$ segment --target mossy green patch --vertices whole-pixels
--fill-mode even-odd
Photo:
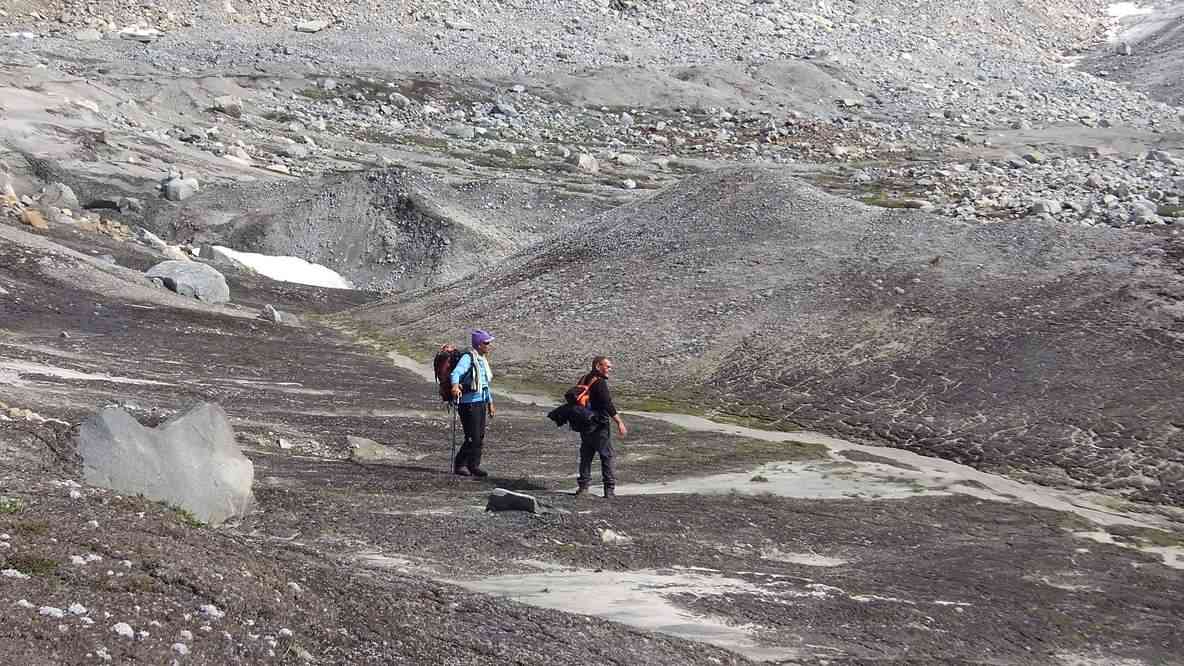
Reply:
[[[1153,528],[1126,526],[1110,530],[1116,540],[1139,546],[1178,548],[1184,548],[1184,534]]]
[[[13,569],[30,576],[47,576],[55,573],[61,563],[53,559],[35,556],[20,554],[7,557],[7,567]]]
[[[331,315],[329,316],[309,316],[309,320],[318,322],[334,330],[358,344],[384,357],[390,352],[394,352],[422,363],[430,363],[438,348],[438,344],[387,335],[378,324]]]
[[[13,531],[26,536],[33,536],[45,534],[48,530],[49,526],[47,521],[41,520],[29,520],[25,521],[20,521],[13,523],[12,527]]]
[[[181,524],[191,527],[198,528],[204,527],[207,525],[200,520],[190,511],[181,507],[174,505],[165,505],[172,513],[176,521]]]
[[[710,444],[690,442],[664,448],[660,461],[664,465],[674,468],[689,467],[719,469],[742,469],[771,462],[818,460],[826,458],[827,448],[821,445],[798,442],[770,442],[762,440],[742,439],[729,444],[714,443]]]
[[[859,198],[863,203],[870,206],[892,209],[919,209],[924,207],[922,200],[914,198],[904,198],[882,195],[875,195]]]
[[[663,413],[678,413],[704,417],[708,416],[708,411],[693,403],[670,396],[632,395],[625,393],[615,400],[623,408],[633,411]]]
[[[25,508],[25,504],[20,498],[5,496],[0,496],[0,515],[9,514],[17,514]]]

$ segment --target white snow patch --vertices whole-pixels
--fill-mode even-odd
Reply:
[[[163,382],[114,376],[107,374],[95,374],[64,368],[23,361],[8,360],[0,362],[0,380],[17,386],[25,385],[30,382],[21,379],[23,375],[36,374],[81,381],[101,381],[124,384],[151,385],[167,386],[171,384]]]
[[[1153,9],[1150,7],[1144,7],[1135,2],[1118,2],[1108,6],[1106,10],[1107,15],[1114,18],[1122,18],[1130,16],[1146,15],[1152,13]]]
[[[313,264],[299,257],[285,256],[276,256],[232,250],[223,246],[213,246],[218,250],[236,261],[265,276],[275,280],[307,285],[343,289],[354,289],[353,285],[339,274],[331,269],[319,264]]]

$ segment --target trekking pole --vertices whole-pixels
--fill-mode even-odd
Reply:
[[[448,408],[452,413],[451,436],[450,440],[451,444],[451,449],[449,463],[449,472],[454,468],[456,452],[456,443],[457,409],[455,401],[449,401]]]

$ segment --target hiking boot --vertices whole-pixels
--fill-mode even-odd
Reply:
[[[585,496],[589,495],[589,488],[586,486],[579,486],[575,494],[575,497]]]
[[[616,498],[614,487],[606,486],[604,488],[604,498],[607,499]]]
[[[488,476],[487,472],[479,468],[475,467],[471,467],[467,470],[473,477],[483,478]]]
[[[470,476],[469,471],[462,467],[455,467],[453,471],[454,475],[465,476]]]

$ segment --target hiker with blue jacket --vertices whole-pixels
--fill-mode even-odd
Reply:
[[[593,359],[591,372],[584,376],[579,385],[588,386],[588,407],[593,413],[593,421],[590,428],[580,431],[581,439],[577,496],[587,495],[591,479],[591,468],[594,456],[600,456],[604,498],[615,498],[616,475],[615,470],[615,453],[612,445],[610,423],[614,423],[621,438],[626,435],[627,429],[612,400],[607,380],[613,368],[611,360],[601,355]]]
[[[452,397],[456,403],[464,434],[464,441],[453,463],[453,473],[463,476],[487,477],[487,472],[480,468],[487,421],[495,412],[491,390],[492,370],[487,356],[494,336],[484,330],[473,330],[471,337],[472,349],[460,357],[450,375]]]

